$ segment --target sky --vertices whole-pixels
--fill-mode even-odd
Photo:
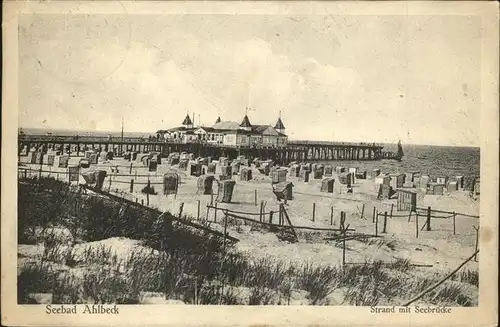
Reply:
[[[358,141],[391,143],[401,139],[402,143],[472,146],[479,146],[480,121],[481,21],[474,16],[382,16],[281,15],[98,15],[24,14],[19,20],[19,127],[105,131],[120,130],[123,116],[126,131],[151,132],[180,125],[187,112],[195,116],[195,124],[212,125],[218,116],[223,120],[241,121],[247,111],[251,123],[274,125],[280,113],[290,139],[306,140]]]

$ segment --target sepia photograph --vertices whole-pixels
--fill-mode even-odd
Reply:
[[[113,13],[88,12],[75,7],[69,11],[34,10],[16,14],[17,104],[11,142],[16,151],[9,160],[17,171],[13,227],[15,280],[16,305],[39,307],[43,317],[82,314],[117,316],[131,305],[234,307],[366,307],[364,314],[450,314],[457,308],[478,308],[484,264],[493,265],[481,245],[485,237],[493,241],[498,217],[494,212],[484,233],[484,183],[498,182],[498,168],[485,180],[485,125],[497,128],[498,121],[484,125],[486,108],[498,119],[498,101],[485,108],[484,17],[472,14],[359,14],[309,10],[228,12],[224,10],[137,14],[120,1]]]

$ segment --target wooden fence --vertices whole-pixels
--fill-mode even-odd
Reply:
[[[114,200],[120,202],[133,206],[137,206],[143,209],[148,211],[160,215],[165,214],[157,209],[155,209],[138,203],[110,193],[105,191],[84,185],[80,186],[86,190],[96,193]],[[199,224],[187,219],[182,219],[182,209],[178,217],[173,216],[172,220],[180,223],[187,226],[207,232],[216,236],[226,238],[234,242],[238,242],[238,239],[227,234],[224,234],[218,231],[212,229],[206,226]]]
[[[457,217],[479,218],[479,215],[472,215],[464,213],[434,209],[430,207],[425,208],[417,207],[415,211],[403,214],[394,214],[394,204],[391,204],[386,211],[380,213],[374,205],[372,215],[372,223],[374,223],[374,235],[379,237],[379,231],[383,234],[387,233],[387,225],[388,219],[399,218],[408,218],[408,222],[411,222],[411,218],[415,216],[415,236],[419,238],[419,232],[424,230],[428,231],[432,231],[432,221],[435,219],[450,219],[450,228],[456,236],[456,221]],[[144,185],[150,188],[155,185],[164,185],[163,180],[159,181],[153,180],[156,178],[162,178],[162,175],[150,174],[138,174],[132,175],[126,174],[121,174],[116,171],[107,176],[108,180],[104,184],[103,188],[107,188],[110,193],[114,184],[125,184],[129,185],[128,189],[131,194],[134,190],[134,186]],[[230,210],[227,212],[235,219],[244,220],[245,216],[258,216],[258,221],[263,224],[267,222],[268,226],[279,227],[283,227],[285,220],[281,206],[278,210],[268,212],[264,212],[263,203],[261,200],[259,213],[253,213]],[[19,177],[23,177],[46,174],[62,180],[70,180],[69,167],[65,172],[49,169],[44,169],[43,165],[40,165],[38,170],[30,167],[19,167],[18,171]],[[294,230],[304,230],[334,232],[340,232],[342,228],[323,228],[303,226],[294,226]],[[316,221],[318,217],[316,203],[312,202],[311,221]],[[366,219],[366,204],[361,202],[361,208],[358,208],[361,219]],[[208,218],[208,211],[212,209],[216,212],[223,209],[217,208],[217,204],[210,200],[211,205],[206,206]],[[330,206],[329,211],[330,225],[334,226],[334,207]],[[255,190],[254,199],[254,204],[258,206],[257,190]],[[115,179],[119,177],[125,177],[132,178],[128,181]],[[130,173],[132,164],[119,166],[127,168]],[[273,222],[275,212],[278,213],[277,224]],[[149,206],[149,195],[146,191],[146,205]],[[198,212],[197,217],[200,218],[199,199],[198,202]],[[478,238],[479,229],[475,228],[476,232],[476,238]],[[141,181],[137,178],[147,178],[147,181]],[[379,226],[379,221],[383,222],[383,226]],[[215,213],[215,223],[217,219],[217,213]],[[135,167],[148,168],[144,166],[137,166]],[[144,204],[144,200],[141,200],[141,204]],[[118,165],[114,165],[110,167],[115,167]],[[341,215],[346,214],[341,212]]]

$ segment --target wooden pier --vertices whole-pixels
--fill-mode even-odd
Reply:
[[[203,157],[209,156],[215,158],[222,156],[233,158],[241,154],[250,159],[256,158],[271,159],[280,164],[287,164],[293,161],[303,162],[307,161],[340,160],[378,160],[384,158],[383,146],[377,144],[315,141],[289,141],[285,147],[243,147],[219,145],[201,142],[193,142],[187,143],[158,141],[151,139],[124,137],[101,137],[81,136],[77,137],[67,136],[37,135],[18,135],[18,154],[20,155],[33,148],[45,152],[49,149],[57,149],[66,153],[80,155],[86,150],[93,149],[99,151],[113,151],[118,157],[128,151],[141,152],[156,151],[166,157],[169,153],[178,152],[188,152]]]

